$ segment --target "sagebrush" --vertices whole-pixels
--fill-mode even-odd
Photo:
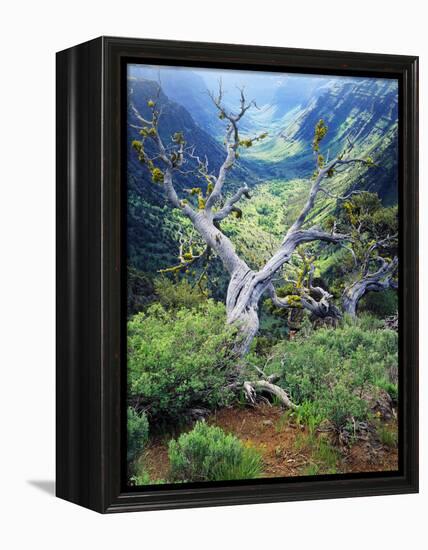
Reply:
[[[170,478],[174,481],[211,481],[245,479],[255,478],[260,476],[262,469],[261,455],[257,450],[245,446],[241,441],[231,434],[226,434],[220,427],[210,426],[204,422],[197,422],[195,426],[190,432],[183,434],[176,440],[172,440],[169,444],[169,456],[171,471]]]

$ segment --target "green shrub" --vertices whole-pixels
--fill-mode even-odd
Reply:
[[[289,393],[293,401],[302,406],[298,414],[307,422],[315,423],[328,418],[338,430],[351,427],[354,421],[367,420],[368,407],[364,397],[366,393],[379,384],[379,380],[387,380],[388,373],[397,363],[398,337],[394,331],[375,329],[377,321],[373,322],[372,318],[365,317],[359,325],[345,323],[337,329],[320,329],[313,332],[309,338],[299,338],[279,345],[274,348],[275,358],[271,361],[266,369],[267,374],[280,373],[281,377],[278,383]]]
[[[300,404],[296,412],[288,413],[294,416],[297,423],[307,425],[310,433],[313,433],[315,430],[324,419],[325,418],[322,414],[317,403],[312,401],[305,401]]]
[[[380,292],[369,292],[360,300],[358,308],[359,312],[369,312],[381,318],[393,315],[398,311],[398,299],[397,292],[393,290],[387,290]]]
[[[358,318],[353,318],[346,314],[342,322],[342,326],[355,327],[359,328],[363,331],[371,331],[380,330],[385,328],[384,321],[367,312],[363,312],[358,314]]]
[[[369,412],[368,405],[366,401],[352,392],[352,387],[341,381],[334,386],[330,393],[326,394],[323,398],[318,398],[316,403],[318,404],[319,412],[322,417],[327,419],[333,424],[337,431],[341,431],[346,429],[352,432],[354,421],[362,421],[366,420]]]
[[[234,331],[225,325],[225,310],[223,305],[209,299],[203,307],[191,309],[182,308],[172,313],[166,311],[159,303],[149,307],[147,311],[136,315],[128,323],[128,375],[129,395],[137,397],[150,415],[165,418],[175,418],[189,408],[203,406],[211,409],[228,403],[231,397],[231,391],[226,388],[231,371],[234,367],[233,355],[231,351]]]
[[[197,422],[192,431],[182,435],[176,440],[172,440],[169,444],[169,456],[171,468],[171,480],[176,481],[212,481],[248,479],[260,476],[262,464],[260,454],[254,449],[245,447],[241,441],[233,435],[227,434],[219,427],[210,426],[203,422]]]
[[[199,306],[207,301],[206,289],[201,290],[200,286],[191,283],[188,279],[184,278],[173,280],[165,276],[155,278],[154,283],[155,292],[161,305],[167,309],[193,308]]]
[[[127,458],[128,462],[134,461],[138,456],[142,454],[146,442],[147,444],[149,427],[147,417],[144,413],[140,415],[132,408],[128,406],[127,413],[127,433],[128,437],[127,442]]]

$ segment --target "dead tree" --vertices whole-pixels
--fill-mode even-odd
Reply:
[[[223,101],[223,91],[220,84],[218,95],[211,94],[211,98],[219,113],[219,118],[226,122],[225,145],[225,158],[216,175],[209,172],[207,159],[199,159],[193,147],[187,147],[183,134],[179,132],[172,136],[172,141],[166,146],[159,134],[159,122],[162,112],[157,107],[157,98],[147,101],[151,112],[151,119],[143,118],[132,102],[132,94],[129,108],[138,123],[132,125],[142,137],[132,143],[140,161],[147,166],[151,173],[153,182],[159,184],[159,192],[163,190],[171,207],[180,210],[191,222],[208,248],[220,258],[229,278],[226,300],[227,323],[236,326],[238,334],[235,350],[238,357],[246,354],[259,326],[259,302],[264,295],[274,295],[273,278],[290,259],[298,245],[315,241],[338,243],[348,240],[350,235],[326,231],[316,226],[304,228],[305,221],[313,208],[319,192],[327,190],[321,185],[337,172],[357,163],[368,164],[366,159],[349,157],[353,147],[351,142],[340,155],[327,162],[319,151],[321,141],[328,130],[322,119],[316,126],[313,147],[316,160],[316,169],[307,199],[297,218],[285,234],[281,243],[268,261],[257,271],[250,268],[246,261],[238,255],[231,241],[221,229],[221,222],[233,213],[239,212],[237,205],[242,199],[249,197],[249,189],[245,183],[232,195],[225,199],[225,186],[228,174],[236,162],[239,147],[250,147],[254,142],[266,138],[266,133],[251,138],[241,139],[238,127],[242,118],[254,102],[247,102],[243,90],[240,91],[239,109],[235,113],[227,109]],[[182,172],[185,164],[190,158],[197,163],[197,173],[204,181],[205,188],[199,187],[187,189],[187,198],[180,198],[174,183],[176,174]],[[146,147],[148,141],[156,154],[150,158]],[[192,255],[186,256],[182,253],[182,259],[192,261]],[[250,385],[254,392],[259,384]],[[192,202],[192,197],[197,198],[197,205]]]

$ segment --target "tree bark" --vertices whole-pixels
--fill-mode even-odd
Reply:
[[[247,353],[253,339],[257,334],[259,327],[258,298],[255,293],[252,284],[256,273],[247,266],[242,266],[233,273],[228,286],[226,301],[227,324],[236,326],[238,332],[234,351],[240,358]]]
[[[392,261],[388,262],[385,259],[379,258],[382,263],[381,267],[374,273],[365,275],[346,288],[343,294],[342,301],[344,312],[355,319],[359,302],[364,295],[370,291],[379,292],[390,288],[397,289],[397,282],[392,279],[396,271],[398,263],[397,256]]]

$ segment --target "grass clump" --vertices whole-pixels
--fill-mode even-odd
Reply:
[[[192,482],[199,481],[213,481],[247,479],[255,478],[261,476],[262,466],[261,456],[255,449],[246,447],[239,439],[230,434],[226,434],[221,428],[208,425],[204,422],[197,422],[194,428],[189,432],[180,436],[177,440],[173,440],[169,443],[170,475],[172,481]]]
[[[384,425],[379,423],[376,429],[377,436],[382,444],[387,447],[393,448],[397,446],[398,440],[398,435],[396,429],[392,428],[387,425]]]
[[[308,433],[299,434],[295,442],[295,448],[300,451],[304,450],[310,454],[310,464],[303,470],[302,475],[332,474],[337,473],[337,464],[340,459],[340,455],[339,451],[335,449],[327,438],[327,437],[318,435],[313,431],[309,430]]]

